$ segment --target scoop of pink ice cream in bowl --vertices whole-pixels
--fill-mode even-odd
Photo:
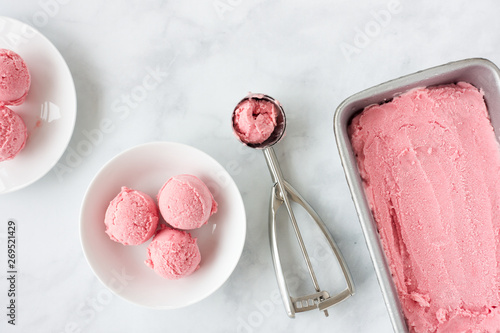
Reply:
[[[291,185],[285,181],[280,168],[277,157],[272,147],[282,139],[285,131],[286,119],[283,107],[278,101],[268,95],[251,93],[241,100],[234,109],[232,116],[232,122],[233,132],[240,141],[249,147],[257,149],[262,149],[274,184],[272,191],[269,219],[269,233],[271,249],[275,271],[284,306],[289,317],[294,318],[296,312],[318,309],[328,316],[327,308],[336,304],[354,294],[354,285],[345,261],[336,244],[323,221],[313,209]],[[302,206],[318,227],[331,249],[342,270],[343,277],[346,283],[346,288],[338,294],[330,295],[327,291],[320,288],[305,245],[303,240],[291,205],[292,201]],[[277,240],[277,211],[284,203],[289,219],[292,225],[316,293],[299,297],[291,297],[286,281],[279,254]]]

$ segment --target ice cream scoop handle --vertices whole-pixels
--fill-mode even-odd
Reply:
[[[264,148],[264,153],[273,181],[277,186],[281,195],[281,199],[285,205],[287,211],[289,216],[305,262],[314,287],[317,292],[319,292],[320,288],[318,284],[316,276],[313,270],[312,265],[300,232],[295,216],[293,212],[285,185],[285,181],[282,174],[276,155],[272,147]]]
[[[266,148],[264,152],[274,184],[271,195],[269,223],[270,241],[272,257],[278,284],[286,311],[289,317],[294,318],[296,312],[308,311],[314,308],[324,311],[326,316],[328,316],[327,308],[336,304],[344,300],[354,294],[354,286],[353,281],[344,259],[340,251],[324,223],[316,212],[294,188],[284,180],[278,164],[277,158],[272,148]],[[294,201],[303,207],[309,214],[315,222],[328,242],[342,270],[346,284],[346,289],[335,295],[330,296],[328,292],[320,290],[306,250],[294,215],[290,205],[290,201]],[[296,298],[291,297],[287,285],[281,264],[278,247],[277,240],[276,216],[279,208],[284,203],[287,210],[310,274],[317,292],[313,294]]]

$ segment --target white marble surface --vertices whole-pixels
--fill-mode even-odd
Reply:
[[[500,65],[500,48],[498,41],[500,3],[493,1],[421,1],[417,2],[369,1],[244,1],[240,0],[166,1],[27,0],[2,2],[0,15],[11,17],[34,26],[58,48],[73,74],[78,98],[78,112],[75,130],[68,149],[59,162],[64,164],[88,132],[99,128],[102,118],[112,119],[113,128],[64,174],[53,171],[29,187],[0,197],[0,324],[0,332],[199,332],[392,332],[391,326],[350,196],[336,149],[332,128],[334,110],[341,101],[356,92],[387,80],[425,68],[468,57],[485,57]],[[134,305],[110,293],[94,276],[84,257],[79,240],[79,210],[86,188],[98,170],[114,155],[135,145],[153,141],[173,141],[191,145],[211,155],[228,170],[240,189],[247,212],[247,237],[241,260],[227,282],[211,296],[192,306],[175,310],[154,310]],[[231,134],[230,115],[235,105],[249,91],[266,93],[280,100],[288,115],[287,136],[276,148],[285,176],[314,206],[336,238],[352,272],[357,290],[356,296],[330,310],[329,319],[316,312],[300,314],[293,321],[287,317],[281,304],[275,302],[277,287],[272,266],[267,234],[268,199],[271,183],[263,157],[259,152],[243,148]],[[16,327],[7,324],[6,242],[8,218],[15,218],[18,223],[18,293]],[[162,72],[159,84],[138,100],[128,100],[152,68]],[[368,37],[362,38],[359,31],[368,31]],[[390,17],[380,13],[391,9]]]

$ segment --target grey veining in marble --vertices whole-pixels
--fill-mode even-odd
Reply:
[[[0,197],[0,309],[0,332],[134,332],[138,331],[221,332],[392,332],[391,326],[344,177],[333,135],[333,114],[338,104],[353,93],[393,78],[442,63],[469,57],[485,57],[500,65],[498,2],[494,1],[347,1],[274,1],[210,0],[165,1],[27,0],[2,2],[0,15],[11,17],[34,26],[54,44],[64,57],[74,77],[78,101],[77,122],[68,149],[59,162],[67,165],[68,156],[90,132],[101,128],[103,119],[111,123],[102,140],[92,146],[91,152],[70,166],[70,171],[61,174],[53,170],[29,187]],[[173,141],[191,145],[209,154],[228,170],[238,186],[245,204],[247,217],[247,237],[242,257],[230,278],[218,291],[197,304],[176,310],[153,310],[134,305],[110,293],[94,276],[83,255],[78,230],[80,204],[88,185],[99,169],[116,154],[135,145],[153,141]],[[300,313],[295,320],[288,319],[280,302],[270,255],[267,232],[268,201],[271,182],[262,153],[243,147],[232,135],[229,118],[235,105],[248,91],[267,93],[280,101],[287,112],[288,122],[286,137],[275,148],[285,176],[314,207],[333,233],[351,269],[356,286],[356,295],[331,310],[328,319],[318,312]],[[19,261],[17,326],[8,325],[6,317],[6,220],[14,217],[18,222]],[[141,91],[145,79],[153,70],[158,76],[154,87]],[[301,272],[292,265],[291,275],[296,278]]]

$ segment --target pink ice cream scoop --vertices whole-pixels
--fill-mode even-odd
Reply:
[[[4,106],[0,106],[0,162],[11,159],[18,155],[20,151],[24,148],[27,138],[27,128],[22,118],[16,113],[10,109]]]
[[[0,49],[0,105],[18,105],[24,102],[30,88],[31,78],[28,68],[24,60],[16,53],[10,50],[4,49]]]
[[[106,211],[105,220],[106,232],[111,239],[125,245],[138,245],[143,243],[152,237],[157,227],[159,218],[157,208],[152,198],[148,195],[140,191],[130,189],[126,187],[122,187],[120,192],[110,203]]]
[[[167,223],[176,228],[187,230],[198,228],[207,223],[209,217],[217,211],[217,204],[207,186],[199,179],[192,175],[182,174],[171,178],[166,182],[160,190],[157,197],[159,209],[161,214]]]
[[[167,227],[163,227],[154,237],[147,249],[147,259],[144,263],[151,268],[159,275],[167,279],[174,280],[182,278],[191,274],[198,269],[201,259],[201,255],[198,247],[196,238],[193,238],[188,232]]]
[[[233,128],[235,133],[241,141],[247,144],[258,144],[262,143],[268,139],[274,131],[277,124],[278,111],[275,103],[263,98],[246,98],[238,104],[233,114]]]

